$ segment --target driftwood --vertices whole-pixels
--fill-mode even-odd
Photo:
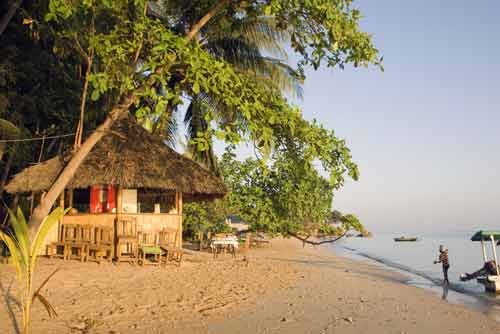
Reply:
[[[303,242],[303,247],[305,247],[305,244],[309,244],[314,246],[318,246],[324,244],[336,242],[347,234],[346,230],[344,233],[339,236],[335,237],[335,238],[318,241],[309,240],[310,236],[312,235],[308,235],[304,237],[294,233],[288,232],[288,236],[289,235]]]

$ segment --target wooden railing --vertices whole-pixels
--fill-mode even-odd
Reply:
[[[144,231],[148,231],[155,232],[164,229],[171,229],[175,230],[179,229],[182,220],[180,215],[174,214],[153,214],[143,213],[141,214],[122,214],[121,217],[133,217],[136,219],[138,228]],[[114,222],[117,217],[117,214],[79,214],[75,215],[66,215],[64,218],[64,224],[92,224],[102,226],[113,226]]]
[[[182,235],[182,216],[178,214],[164,214],[143,213],[139,214],[123,214],[119,215],[115,214],[86,214],[66,215],[63,219],[63,224],[90,224],[98,226],[105,226],[114,227],[115,219],[118,217],[134,217],[137,222],[137,226],[138,230],[146,232],[158,232],[162,230],[172,230],[179,231],[179,235]],[[60,227],[53,229],[46,238],[46,244],[60,240],[59,231],[60,231]],[[178,245],[181,248],[181,238],[179,238]]]

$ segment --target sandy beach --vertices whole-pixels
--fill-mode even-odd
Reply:
[[[338,257],[326,248],[303,247],[296,240],[274,240],[271,248],[252,250],[248,253],[249,262],[243,261],[241,255],[235,260],[228,255],[213,259],[210,254],[194,253],[187,256],[181,267],[171,265],[164,269],[153,267],[136,267],[126,264],[115,265],[41,259],[38,271],[39,281],[60,265],[60,270],[47,286],[43,293],[53,305],[59,314],[56,319],[49,319],[41,304],[34,303],[33,333],[292,333],[472,333],[500,333],[500,325],[484,313],[442,300],[434,293],[404,284],[405,276],[369,264]],[[20,316],[15,304],[16,284],[12,267],[3,263],[0,267],[0,333],[16,333],[12,320],[12,312]]]

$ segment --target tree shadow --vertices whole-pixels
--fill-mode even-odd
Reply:
[[[11,319],[13,327],[14,327],[14,331],[16,334],[20,334],[21,333],[15,314],[14,306],[19,307],[17,308],[22,309],[21,303],[15,298],[12,296],[11,291],[12,285],[14,281],[14,279],[12,279],[8,287],[6,289],[3,285],[0,280],[0,293],[1,293],[7,307],[7,311],[10,319]]]

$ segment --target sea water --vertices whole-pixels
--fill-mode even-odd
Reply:
[[[446,291],[447,295],[452,302],[457,302],[478,307],[492,315],[495,319],[500,320],[500,296],[484,292],[484,287],[475,280],[464,282],[460,281],[459,275],[466,272],[471,273],[481,268],[484,264],[480,242],[471,242],[469,234],[458,233],[446,236],[432,235],[419,235],[417,242],[395,242],[394,238],[401,235],[387,234],[377,234],[371,238],[343,238],[331,246],[338,255],[359,259],[363,258],[407,274],[410,284],[436,291],[442,291],[443,281],[442,264],[432,264],[439,256],[439,245],[442,245],[448,249],[450,265],[449,276],[450,283],[449,287],[451,294]],[[485,243],[488,259],[493,258],[491,242]],[[500,246],[497,250],[500,257]]]

